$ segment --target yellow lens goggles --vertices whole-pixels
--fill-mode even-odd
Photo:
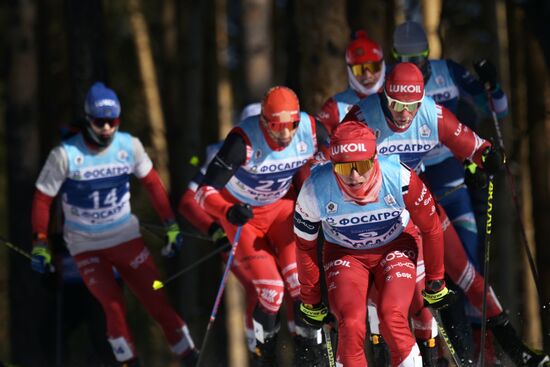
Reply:
[[[366,63],[349,65],[351,69],[354,76],[360,76],[366,74],[367,69],[370,73],[375,73],[379,72],[382,68],[382,62],[368,62]]]
[[[334,171],[338,174],[343,176],[347,176],[351,175],[352,171],[356,170],[359,175],[363,175],[371,169],[374,163],[374,158],[372,159],[359,161],[347,162],[337,162],[333,163]]]
[[[394,48],[392,51],[393,57],[397,60],[401,62],[410,62],[416,64],[418,64],[426,60],[429,54],[429,50],[428,49],[420,53],[410,54],[399,54]]]
[[[422,102],[422,100],[410,102],[402,102],[398,100],[392,98],[386,95],[386,97],[388,100],[388,107],[399,113],[406,109],[408,111],[412,113],[414,113],[420,106]]]

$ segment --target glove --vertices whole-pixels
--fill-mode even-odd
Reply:
[[[503,169],[504,164],[504,160],[503,156],[498,148],[492,146],[486,148],[483,152],[482,157],[483,167],[484,171],[491,175],[493,175]]]
[[[37,240],[33,244],[33,248],[31,254],[31,267],[33,271],[43,274],[51,268],[51,264],[52,258],[46,238],[46,236],[40,233]]]
[[[314,328],[318,329],[322,327],[328,315],[328,309],[325,305],[321,303],[314,305],[300,303],[300,315],[303,321],[308,325]]]
[[[474,63],[474,68],[478,76],[480,81],[484,86],[488,86],[490,91],[494,91],[497,87],[497,72],[495,67],[489,60],[485,59],[481,59]]]
[[[231,245],[229,240],[225,232],[222,227],[220,227],[217,223],[213,223],[210,227],[208,231],[208,233],[210,237],[216,246],[224,248],[224,251],[227,252],[231,249]]]
[[[456,301],[457,295],[453,290],[449,290],[446,286],[444,280],[433,280],[426,282],[426,289],[422,291],[422,293],[424,300],[424,304],[426,307],[430,307],[435,310],[443,309],[447,307]]]
[[[471,162],[465,164],[465,175],[464,179],[465,183],[469,188],[478,190],[483,189],[487,187],[487,176],[486,172],[478,167],[475,163]]]
[[[227,212],[226,216],[229,222],[237,226],[241,226],[245,224],[253,217],[253,213],[251,207],[247,204],[239,203],[232,206]]]
[[[161,254],[166,257],[174,257],[181,249],[183,242],[183,237],[180,231],[178,224],[174,222],[165,225],[165,231],[166,229],[165,238],[166,244],[161,251]]]

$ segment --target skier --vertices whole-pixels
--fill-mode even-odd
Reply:
[[[316,250],[317,237],[321,226],[325,238],[323,259],[330,307],[338,322],[337,362],[344,366],[367,366],[363,347],[366,332],[367,294],[370,284],[374,281],[379,291],[379,306],[382,332],[390,348],[393,366],[418,366],[421,362],[420,352],[408,325],[408,314],[415,287],[419,237],[415,224],[421,230],[424,247],[427,277],[425,296],[432,307],[439,308],[447,305],[451,297],[444,280],[442,231],[431,194],[414,172],[401,163],[398,156],[387,157],[376,154],[376,138],[372,130],[360,122],[348,121],[338,125],[332,135],[330,145],[330,164],[321,165],[314,169],[299,194],[294,215],[294,228],[297,239],[298,272],[303,303],[300,309],[305,319],[313,325],[321,325],[328,311],[321,302],[320,287],[320,274]]]
[[[87,287],[101,304],[106,317],[108,339],[116,359],[124,366],[138,366],[139,362],[126,320],[122,291],[113,274],[113,266],[153,318],[160,324],[173,352],[180,357],[184,366],[194,366],[199,355],[186,325],[171,307],[164,293],[152,290],[151,283],[160,276],[140,234],[138,219],[131,213],[129,183],[130,173],[138,177],[147,190],[155,208],[165,224],[167,245],[163,250],[164,255],[174,255],[182,246],[182,238],[163,185],[140,141],[131,135],[119,131],[121,106],[116,93],[100,82],[95,82],[88,91],[84,105],[87,122],[82,131],[52,150],[37,180],[32,209],[33,246],[31,263],[33,270],[43,273],[52,259],[46,236],[49,220],[49,209],[55,196],[61,192],[63,212],[65,217],[64,239],[70,252]]]
[[[452,112],[444,107],[437,105],[431,97],[425,96],[423,74],[414,64],[406,62],[396,65],[386,78],[384,92],[367,97],[352,108],[344,120],[362,121],[374,130],[377,137],[378,150],[380,154],[398,154],[404,163],[414,169],[420,169],[423,157],[437,145],[441,143],[448,147],[458,159],[471,161],[492,175],[502,167],[502,158],[489,142],[479,137],[469,128],[458,121]],[[444,228],[445,244],[445,268],[448,275],[464,292],[473,306],[481,310],[483,290],[483,278],[468,259],[458,237],[451,226],[443,208],[439,207],[438,212]],[[488,325],[505,351],[518,366],[541,366],[548,360],[548,356],[534,352],[525,345],[517,335],[491,288],[487,294],[487,307]]]
[[[276,337],[279,329],[278,314],[286,288],[296,307],[299,307],[299,284],[297,278],[295,244],[292,228],[292,216],[295,200],[295,192],[292,181],[298,170],[312,158],[318,147],[326,141],[327,134],[322,125],[317,123],[310,115],[300,111],[298,98],[292,90],[281,85],[270,89],[263,98],[260,116],[253,116],[243,121],[228,134],[221,149],[209,165],[204,178],[197,191],[196,198],[202,208],[216,219],[230,239],[234,237],[238,226],[243,227],[234,260],[250,271],[258,300],[252,313],[257,352],[253,356],[258,365],[272,366],[275,362]],[[324,356],[320,329],[315,329],[301,323],[300,318],[295,318],[296,325],[294,341],[297,349],[296,362],[297,366],[322,365]]]
[[[466,68],[449,59],[436,60],[428,59],[429,49],[426,35],[421,25],[413,21],[408,21],[396,27],[393,36],[393,55],[399,62],[408,61],[415,63],[422,71],[424,78],[426,95],[431,97],[438,103],[457,115],[459,99],[475,105],[486,116],[489,112],[484,84],[488,84],[497,118],[504,118],[508,112],[507,98],[498,84],[496,71],[493,65],[485,59],[473,64],[481,80],[476,79]],[[445,209],[458,233],[470,260],[479,272],[482,268],[484,230],[478,232],[478,227],[484,229],[487,193],[485,189],[476,187],[479,182],[486,183],[468,174],[465,188],[465,172],[462,162],[459,162],[445,146],[440,144],[424,157],[423,162],[425,166],[424,176],[436,197],[441,197],[440,203]],[[468,315],[476,326],[475,330],[479,333],[480,314],[469,305],[465,304],[463,293],[459,291],[461,300],[442,312],[443,321],[448,327],[450,336],[460,355],[473,359],[474,349],[471,327],[465,312],[465,306]],[[476,124],[473,120],[468,127],[476,130]],[[494,353],[493,348],[487,348],[490,354]],[[450,283],[451,288],[458,288]]]
[[[352,106],[366,96],[378,92],[383,85],[386,67],[384,62],[382,49],[378,43],[368,37],[364,30],[360,30],[355,33],[354,39],[350,41],[346,49],[345,58],[347,65],[348,85],[347,89],[329,98],[322,107],[320,112],[318,113],[317,118],[325,127],[330,133],[343,118]]]
[[[202,233],[210,237],[216,246],[227,247],[227,251],[222,256],[225,262],[227,260],[229,248],[227,245],[229,241],[225,232],[213,216],[209,215],[205,210],[200,207],[194,198],[197,189],[202,181],[207,168],[212,159],[218,152],[224,141],[207,146],[205,163],[191,180],[188,185],[187,189],[183,194],[179,202],[178,211],[186,220]],[[246,309],[245,326],[247,338],[247,343],[250,351],[255,353],[256,343],[254,332],[252,313],[258,301],[254,284],[252,282],[252,278],[247,269],[237,262],[234,262],[231,269],[234,274],[242,285],[246,293]],[[261,103],[253,103],[246,106],[241,113],[239,120],[241,122],[251,116],[256,116],[260,114],[261,108]],[[293,332],[293,312],[289,312],[287,316],[289,319],[289,329]],[[292,305],[289,311],[292,311]]]

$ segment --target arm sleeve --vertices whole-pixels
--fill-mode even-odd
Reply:
[[[317,241],[320,225],[319,211],[313,196],[312,187],[308,179],[300,192],[297,201],[294,214],[294,231],[296,235],[296,249],[298,276],[301,287],[301,298],[304,303],[316,304],[321,301],[320,286],[320,275],[319,266],[317,258]]]
[[[65,151],[60,145],[51,151],[40,173],[35,185],[37,189],[48,196],[55,197],[68,175],[68,159]]]
[[[471,73],[461,65],[451,60],[447,60],[446,62],[452,78],[462,92],[467,94],[471,98],[472,98],[476,105],[487,117],[491,112],[488,105],[485,89],[481,82]],[[490,93],[493,100],[495,110],[498,118],[503,118],[507,116],[508,112],[508,102],[506,94],[502,90],[498,84],[497,87]]]
[[[340,118],[338,109],[336,101],[332,98],[329,98],[322,107],[319,113],[317,114],[317,118],[320,123],[322,123],[328,133],[331,134],[334,129],[338,124],[340,122]]]
[[[195,193],[193,190],[188,188],[182,196],[178,206],[178,210],[179,214],[183,217],[203,234],[208,234],[208,230],[214,222],[214,218],[208,214],[199,206],[198,202],[194,199]]]
[[[491,145],[489,142],[481,138],[472,130],[467,126],[458,121],[454,114],[444,107],[437,105],[438,110],[438,132],[440,142],[449,148],[456,158],[464,162],[465,158],[482,166],[481,159],[482,153],[486,147]]]
[[[200,206],[209,214],[216,218],[225,216],[232,204],[223,198],[219,192],[233,176],[240,166],[246,162],[250,144],[246,142],[245,135],[236,127],[227,137],[219,151],[208,166],[203,180],[196,193],[195,198]]]
[[[156,170],[152,168],[149,173],[140,179],[141,183],[143,184],[147,191],[152,202],[153,206],[160,217],[164,223],[174,222],[175,218],[174,214],[170,205],[169,199],[165,189],[158,174]]]
[[[219,190],[224,187],[235,173],[239,167],[245,163],[247,158],[247,144],[243,135],[239,131],[237,128],[230,132],[219,151],[214,157],[208,166],[205,176],[201,185],[213,187]]]
[[[143,178],[150,173],[151,169],[153,168],[153,164],[150,158],[144,149],[143,145],[139,139],[134,137],[133,140],[134,155],[135,159],[134,172],[135,176],[140,179]]]
[[[408,185],[408,190],[403,196],[405,205],[411,216],[411,220],[419,229],[422,235],[424,260],[426,269],[426,276],[427,280],[438,280],[444,278],[444,265],[443,260],[444,256],[443,235],[440,221],[438,217],[434,200],[432,195],[425,185],[416,174],[415,172],[403,166],[402,169],[402,177],[410,174],[410,179]]]
[[[34,194],[32,205],[31,217],[32,223],[32,233],[39,233],[43,234],[47,236],[50,217],[50,208],[53,201],[54,197],[48,195],[37,189]]]

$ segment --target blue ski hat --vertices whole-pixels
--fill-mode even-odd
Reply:
[[[110,119],[118,118],[121,112],[121,108],[119,100],[116,94],[112,89],[108,88],[101,82],[97,82],[92,85],[87,94],[85,99],[84,108],[86,114],[89,118]]]
[[[426,57],[429,48],[426,34],[421,24],[413,21],[406,21],[395,28],[393,36],[393,42],[394,52],[400,55],[412,55],[426,53]]]

